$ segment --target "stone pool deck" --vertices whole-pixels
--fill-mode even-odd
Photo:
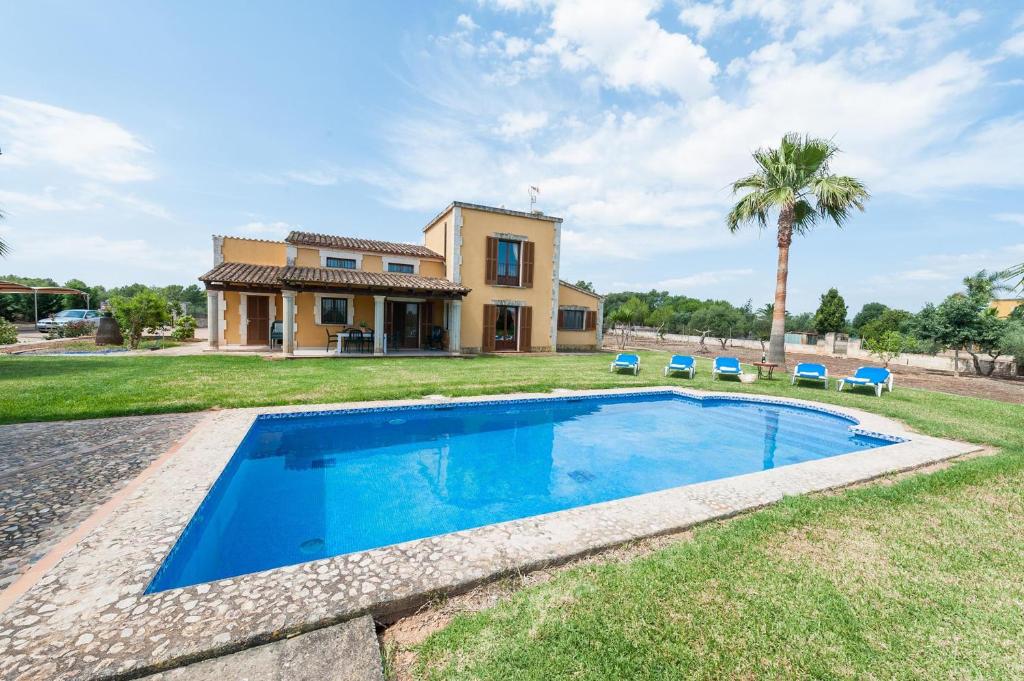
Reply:
[[[729,394],[724,398],[798,405],[854,417],[864,431],[905,439],[897,444],[548,514],[148,595],[142,592],[258,414],[416,406],[449,407],[456,404],[524,399],[569,399],[584,395],[671,392],[698,397],[716,394],[684,389],[654,388],[571,392],[546,395],[467,398],[232,410],[208,414],[178,450],[138,484],[121,504],[64,554],[56,564],[0,615],[0,677],[7,679],[134,677],[222,655],[369,614],[385,620],[411,610],[436,595],[461,591],[503,574],[533,569],[639,538],[684,529],[695,524],[761,507],[789,495],[835,488],[898,471],[911,469],[978,450],[974,445],[917,435],[894,421],[856,410],[825,407],[817,403]]]

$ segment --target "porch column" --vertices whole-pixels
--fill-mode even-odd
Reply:
[[[453,353],[457,353],[461,352],[461,300],[452,300],[450,304],[449,319],[449,352]]]
[[[219,300],[219,295],[217,291],[208,290],[207,295],[208,301],[207,310],[208,345],[210,349],[215,350],[219,348],[219,337],[220,333],[219,324],[220,319]]]
[[[381,295],[374,295],[374,355],[383,355],[385,352],[385,340],[384,336],[385,326],[385,296]]]
[[[285,355],[293,355],[295,350],[295,301],[296,291],[282,290],[283,312],[283,332],[282,349]]]

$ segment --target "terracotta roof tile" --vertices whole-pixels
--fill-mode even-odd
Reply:
[[[238,285],[257,285],[281,288],[290,285],[316,285],[378,289],[397,289],[415,292],[440,292],[462,294],[468,293],[469,289],[446,279],[395,273],[371,272],[337,268],[286,267],[225,262],[198,278],[205,283],[218,283]]]
[[[291,231],[284,241],[291,244],[379,253],[443,259],[443,256],[421,245],[391,242],[332,235],[295,231]]]

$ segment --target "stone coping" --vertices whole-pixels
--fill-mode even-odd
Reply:
[[[438,594],[457,592],[510,572],[531,570],[643,537],[678,531],[702,522],[761,507],[789,495],[836,488],[897,471],[911,469],[978,450],[978,446],[915,434],[898,422],[866,412],[790,399],[656,387],[648,388],[578,391],[559,390],[552,394],[446,398],[226,410],[211,413],[158,472],[142,482],[123,503],[91,531],[0,616],[0,677],[6,679],[131,677],[212,657],[368,614],[385,618],[409,611]],[[857,423],[857,430],[903,440],[891,445],[447,534],[152,594],[143,591],[258,415],[436,405],[642,393],[672,393],[693,397],[719,397],[799,406],[841,415]]]

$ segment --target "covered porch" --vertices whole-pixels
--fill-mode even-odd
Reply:
[[[381,273],[325,268],[275,267],[226,262],[200,278],[207,286],[208,299],[209,348],[218,351],[280,352],[293,357],[365,357],[370,355],[441,356],[461,353],[461,299],[468,290],[448,280],[393,273]]]

